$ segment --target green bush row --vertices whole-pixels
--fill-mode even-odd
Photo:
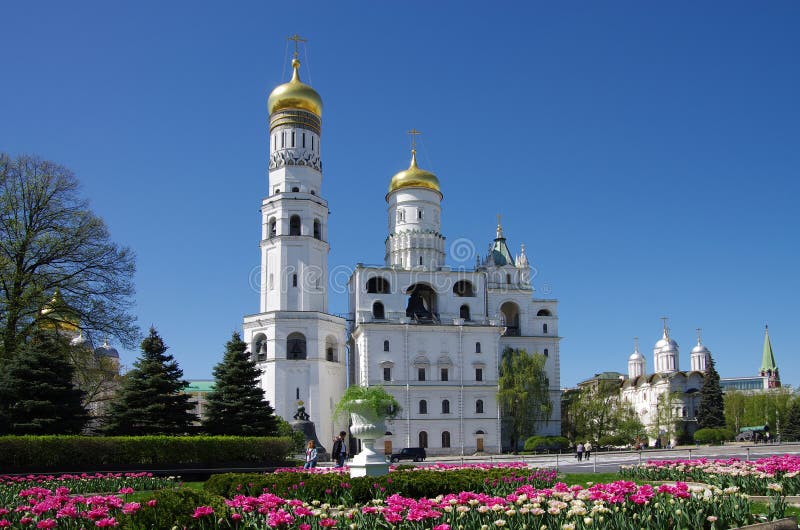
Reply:
[[[269,474],[220,474],[212,476],[203,486],[206,492],[228,498],[239,494],[257,496],[266,491],[284,498],[295,498],[303,500],[318,500],[331,503],[351,502],[366,503],[375,498],[382,498],[395,493],[414,498],[433,497],[442,494],[464,491],[484,492],[490,489],[495,492],[507,489],[509,493],[525,483],[540,488],[551,486],[554,482],[554,474],[548,471],[525,468],[464,469],[443,471],[429,470],[409,470],[402,467],[384,476],[352,478],[345,474],[335,473],[319,473],[289,472]]]
[[[695,442],[705,444],[716,444],[731,440],[734,438],[733,432],[727,429],[721,428],[704,428],[696,431],[693,436]]]
[[[567,449],[570,444],[567,438],[560,436],[531,436],[525,441],[524,450],[527,451],[555,451]]]
[[[99,437],[75,436],[0,436],[0,468],[5,473],[37,471],[45,472],[154,469],[169,469],[177,467],[219,467],[233,464],[271,467],[285,465],[291,449],[292,439],[283,438],[216,436],[178,436]]]

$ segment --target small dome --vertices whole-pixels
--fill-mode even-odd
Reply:
[[[287,83],[280,85],[273,90],[269,96],[267,105],[269,114],[286,109],[302,109],[313,113],[321,117],[323,105],[320,95],[311,87],[301,82],[299,75],[299,69],[300,61],[296,59],[292,60],[293,71],[293,75],[291,80]]]
[[[697,344],[691,351],[692,354],[710,354],[710,350],[704,345],[703,345],[699,340]]]
[[[103,345],[95,349],[94,353],[98,356],[115,358],[119,359],[119,354],[117,350],[108,344],[107,340],[104,340]]]
[[[629,357],[629,361],[642,361],[644,360],[644,356],[637,350],[636,349]]]
[[[676,341],[667,335],[666,330],[661,339],[657,341],[654,347],[655,351],[678,351],[678,345]]]
[[[401,188],[420,187],[430,189],[441,194],[441,192],[438,178],[433,173],[419,168],[416,161],[416,151],[412,149],[412,157],[410,165],[408,169],[399,172],[392,177],[389,189],[389,194]]]

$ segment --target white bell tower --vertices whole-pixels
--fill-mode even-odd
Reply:
[[[295,42],[292,80],[275,88],[268,98],[269,126],[269,195],[261,201],[261,217],[259,314],[244,317],[244,338],[250,345],[250,351],[262,372],[262,386],[276,413],[287,420],[291,420],[301,400],[316,427],[318,438],[326,444],[338,431],[333,421],[333,409],[344,391],[346,379],[345,358],[345,320],[328,313],[327,284],[328,279],[327,258],[330,247],[327,241],[328,204],[322,197],[321,130],[322,99],[314,89],[300,81],[297,45],[304,40],[296,35],[289,38]]]

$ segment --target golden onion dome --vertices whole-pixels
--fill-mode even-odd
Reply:
[[[433,173],[419,168],[416,161],[416,150],[412,150],[412,157],[410,165],[408,169],[399,172],[392,177],[389,189],[389,194],[401,188],[418,187],[427,188],[435,191],[441,194],[441,192],[438,178]]]
[[[269,114],[286,109],[302,109],[313,113],[321,117],[323,105],[320,95],[311,87],[305,84],[300,81],[299,72],[300,61],[296,58],[292,60],[293,72],[292,79],[287,83],[280,85],[273,90],[269,96],[267,105]]]
[[[42,307],[40,314],[44,320],[40,324],[44,329],[54,328],[78,332],[80,329],[80,321],[75,311],[66,304],[58,288],[56,288],[52,299]]]

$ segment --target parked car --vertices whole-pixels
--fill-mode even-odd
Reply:
[[[426,457],[426,453],[424,448],[420,447],[413,447],[411,448],[403,448],[399,453],[395,453],[391,454],[391,462],[395,463],[401,460],[412,460],[416,462],[424,461]]]

